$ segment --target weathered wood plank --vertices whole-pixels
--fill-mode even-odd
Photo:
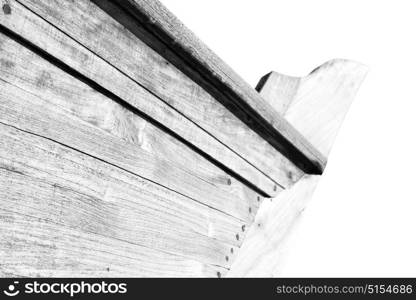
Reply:
[[[156,250],[176,255],[207,264],[228,267],[231,261],[230,249],[236,245],[235,232],[240,230],[241,224],[232,218],[189,199],[176,194],[159,186],[89,156],[65,147],[44,138],[1,124],[0,125],[0,184],[2,188],[0,192],[0,208],[8,212],[4,214],[6,219],[18,214],[34,217],[32,221],[33,225],[42,227],[43,222],[57,224],[81,233],[84,237],[88,234],[103,236],[108,239],[120,240],[135,245],[150,248],[152,253]],[[2,238],[3,243],[8,243]]]
[[[0,24],[54,57],[62,63],[68,66],[74,71],[85,77],[127,103],[174,132],[202,151],[222,165],[230,169],[267,195],[272,195],[281,190],[274,182],[254,167],[188,119],[136,83],[121,72],[69,37],[14,0],[10,1],[12,13],[0,18]]]
[[[2,259],[0,270],[0,277],[216,277],[228,270],[223,268],[205,264],[179,256],[158,251],[111,238],[84,232],[54,223],[50,220],[24,215],[18,212],[6,211],[0,208],[0,235],[2,239],[0,243],[0,255]]]
[[[180,71],[123,26],[90,1],[86,0],[74,1],[43,1],[19,0],[32,10],[118,69],[172,106],[252,164],[276,182],[285,187],[290,185],[301,177],[302,172],[285,157],[228,110],[219,102],[201,87]],[[127,15],[123,24],[128,21]]]
[[[319,175],[305,175],[299,181],[290,188],[285,190],[275,198],[263,201],[257,214],[255,221],[249,229],[241,248],[226,277],[274,277],[280,259],[279,248],[281,241],[287,233],[300,213],[305,207],[306,203],[310,199],[321,176]]]
[[[243,115],[249,116],[257,130],[262,136],[294,162],[298,164],[304,171],[312,173],[321,173],[326,163],[325,158],[300,134],[283,118],[274,112],[270,105],[252,88],[190,31],[158,1],[138,0],[113,0],[129,12],[134,15],[138,21],[156,37],[177,53],[183,61],[182,65],[186,64],[196,71],[192,75],[196,77],[200,74],[204,74],[205,81],[209,81],[213,85],[230,101],[234,104],[237,110],[242,111]]]
[[[120,140],[101,130],[68,114],[64,114],[60,111],[48,106],[48,102],[0,81],[0,105],[0,121],[30,132],[40,135],[71,147],[119,167],[134,174],[158,183],[174,191],[183,191],[186,196],[240,219],[247,221],[251,219],[249,211],[241,209],[240,200],[233,195],[225,193],[215,187],[177,167],[173,163],[161,159],[147,151],[132,144],[126,143],[120,143]]]
[[[128,151],[127,157],[132,155],[141,160],[143,155],[149,157],[146,168],[151,171],[134,169],[124,164],[127,169],[204,203],[247,221],[252,219],[257,208],[259,195],[239,181],[232,178],[222,170],[209,162],[197,153],[144,119],[124,108],[119,104],[104,96],[91,88],[5,36],[0,35],[0,43],[2,43],[2,51],[0,55],[0,63],[2,67],[1,78],[42,99],[37,99],[38,107],[45,106],[47,111],[53,114],[68,114],[87,123],[95,128],[95,138],[99,138],[101,130],[120,139],[110,139],[114,143],[129,146],[117,155],[121,155]],[[158,166],[168,168],[164,171],[157,171]],[[115,154],[112,163],[119,164]],[[83,150],[87,151],[86,145],[81,145]],[[251,206],[253,213],[248,212]],[[50,138],[58,137],[58,133]],[[171,175],[178,178],[172,180]],[[54,122],[49,126],[56,126]],[[220,201],[225,203],[214,204]],[[103,155],[99,157],[106,159]]]
[[[289,122],[301,133],[326,157],[328,156],[336,137],[336,135],[353,100],[359,88],[367,73],[367,67],[357,62],[340,59],[335,59],[325,63],[316,69],[307,76],[303,77],[292,77],[273,72],[268,76],[260,81],[259,91],[264,98]],[[282,85],[283,82],[293,82],[290,86]],[[283,109],[280,104],[287,103]],[[284,88],[286,95],[281,93]]]

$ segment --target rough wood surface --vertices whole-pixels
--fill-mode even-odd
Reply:
[[[296,219],[304,208],[307,202],[311,197],[321,175],[305,175],[299,181],[290,188],[285,190],[275,198],[264,200],[256,216],[255,221],[249,229],[240,250],[226,277],[274,277],[280,258],[279,251],[280,243],[290,229]]]
[[[220,164],[233,171],[266,195],[274,195],[282,189],[273,181],[230,149],[195,124],[121,72],[65,34],[14,0],[10,0],[10,4],[12,12],[0,18],[0,24],[34,45],[68,67],[74,72],[102,88],[127,104],[147,115],[187,141]]]
[[[136,277],[217,277],[228,269],[209,265],[179,256],[166,253],[130,243],[94,234],[84,232],[65,226],[60,226],[46,219],[39,220],[38,218],[0,209],[0,235],[5,242],[0,242],[0,255],[2,259],[0,270],[0,277]]]
[[[89,0],[80,0],[75,2],[66,0],[42,1],[19,0],[29,8],[89,49],[166,102],[209,133],[279,184],[286,188],[301,177],[302,172],[285,157],[239,119],[199,85],[193,81],[132,33]]]
[[[324,155],[328,157],[331,148],[334,142],[336,135],[353,100],[367,72],[367,67],[357,62],[339,59],[335,59],[325,63],[316,69],[307,76],[300,78],[288,76],[273,72],[262,79],[259,84],[258,89],[260,93],[274,108],[279,113],[280,113]]]
[[[325,158],[301,135],[284,119],[280,116],[275,114],[268,103],[261,98],[255,90],[251,87],[205,45],[158,1],[140,0],[114,0],[138,20],[140,24],[166,45],[179,55],[182,61],[181,65],[187,68],[185,65],[193,69],[192,75],[196,78],[203,74],[203,80],[214,86],[224,97],[233,104],[234,108],[249,118],[252,125],[263,138],[267,140],[282,153],[295,162],[306,172],[321,173],[326,163]]]
[[[257,208],[259,195],[215,166],[211,164],[202,157],[161,130],[80,82],[42,59],[35,54],[3,36],[1,40],[4,46],[1,59],[5,71],[0,74],[0,78],[20,88],[1,82],[5,99],[4,106],[0,108],[3,113],[0,119],[26,130],[42,135],[101,159],[162,185],[206,205],[247,222],[252,219]],[[10,94],[17,98],[6,97]]]
[[[211,269],[217,269],[213,265],[228,267],[229,263],[224,257],[230,256],[231,245],[222,240],[232,241],[239,224],[221,213],[169,191],[159,186],[84,154],[46,139],[0,123],[0,216],[2,238],[0,243],[1,261],[0,273],[23,275],[69,274],[73,276],[93,274],[134,274],[138,275],[167,274],[179,275],[180,271],[201,275]],[[182,269],[176,271],[172,268],[182,265]]]
[[[49,136],[73,147],[80,147],[83,151],[122,166],[128,170],[174,190],[189,197],[244,220],[250,220],[258,204],[257,199],[259,195],[240,182],[236,180],[192,150],[152,124],[96,91],[5,36],[0,35],[0,41],[2,49],[0,60],[2,67],[0,78],[30,93],[30,97],[18,104],[23,107],[46,107],[39,116],[32,115],[36,118],[40,118],[49,113],[53,116],[45,116],[52,122],[49,126],[56,127],[61,123],[54,123],[54,116],[73,117],[68,120],[74,120],[72,126],[76,126],[88,131],[91,127],[91,137],[85,136],[87,143],[100,143],[105,140],[114,144],[116,148],[121,148],[118,153],[98,153],[94,146],[82,145],[80,141],[78,145],[73,144],[70,136],[66,138],[59,135],[59,128]],[[139,169],[140,164],[136,162],[130,165],[125,160],[128,156],[143,161],[142,165],[143,169]],[[18,121],[23,127],[31,125]],[[103,140],[100,139],[101,132],[103,132]],[[248,213],[251,206],[253,213]],[[97,141],[89,141],[95,137]]]
[[[10,10],[0,17],[0,231],[1,276],[224,276],[230,268],[229,276],[267,276],[276,274],[279,244],[314,190],[319,176],[303,175],[303,171],[319,175],[323,171],[336,132],[365,73],[365,69],[357,64],[335,61],[325,64],[304,78],[289,77],[274,73],[264,77],[258,87],[266,101],[204,45],[156,0],[95,1],[105,12],[90,2],[9,0]],[[259,194],[279,197],[263,201]]]

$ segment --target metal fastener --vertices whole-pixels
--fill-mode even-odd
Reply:
[[[11,8],[9,4],[7,3],[2,6],[2,7],[4,14],[8,15],[11,14]]]

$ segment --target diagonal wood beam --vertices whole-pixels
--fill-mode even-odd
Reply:
[[[116,4],[136,19],[138,27],[152,33],[153,39],[147,41],[152,48],[156,49],[169,61],[210,93],[223,105],[260,136],[303,171],[312,174],[321,174],[326,164],[326,160],[320,152],[316,149],[288,122],[278,114],[275,114],[269,104],[249,85],[201,41],[158,1],[140,0],[94,0],[95,3],[105,10],[109,11],[122,25],[125,20],[124,15],[114,14],[114,10],[108,7]]]

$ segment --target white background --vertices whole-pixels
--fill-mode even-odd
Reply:
[[[363,1],[353,0],[343,1],[257,0],[253,1],[231,0],[161,0],[165,5],[250,84],[255,87],[260,77],[272,70],[289,75],[303,76],[322,63],[333,58],[345,58],[359,61],[369,66],[370,71],[348,114],[331,153],[326,171],[299,225],[286,243],[284,264],[280,268],[280,276],[416,276],[416,132],[416,1]]]

